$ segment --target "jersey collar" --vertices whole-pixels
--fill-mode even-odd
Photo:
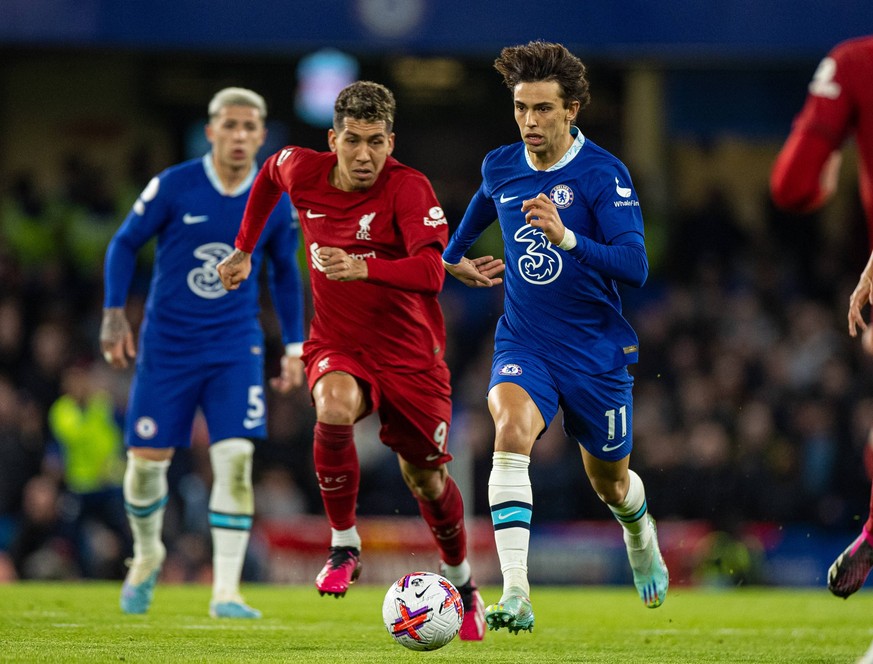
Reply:
[[[228,194],[224,193],[224,188],[221,182],[214,165],[211,151],[203,156],[202,161],[205,172],[211,184],[219,194],[233,197],[238,196],[248,191],[251,186],[258,171],[257,163],[253,163],[250,172],[244,180],[240,183],[236,189]]]
[[[574,136],[574,140],[570,147],[560,160],[546,170],[545,172],[557,171],[565,166],[576,157],[581,150],[585,142],[585,137],[576,125],[570,126],[570,133]],[[527,163],[534,170],[538,170],[534,165],[526,148],[525,147],[524,152]]]

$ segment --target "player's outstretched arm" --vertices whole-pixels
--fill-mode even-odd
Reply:
[[[447,272],[469,287],[490,287],[501,284],[504,280],[496,276],[504,271],[505,267],[503,260],[489,255],[474,259],[462,258],[460,262],[456,264],[443,263]]]
[[[251,261],[251,254],[236,248],[232,253],[220,262],[217,267],[218,273],[224,288],[229,291],[238,289],[242,282],[247,279],[252,270]]]
[[[131,328],[125,314],[123,307],[104,307],[100,333],[100,345],[103,356],[107,363],[114,368],[120,369],[129,367],[128,358],[133,359],[136,355],[136,349]]]

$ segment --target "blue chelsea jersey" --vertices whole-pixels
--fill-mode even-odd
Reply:
[[[171,167],[151,180],[111,241],[106,254],[104,307],[124,306],[135,267],[136,252],[153,236],[157,236],[156,254],[140,339],[140,352],[155,349],[180,356],[252,351],[250,346],[263,343],[259,322],[258,277],[265,252],[269,258],[269,281],[274,305],[282,327],[283,341],[289,343],[303,341],[302,294],[296,258],[298,232],[287,195],[279,201],[252,256],[252,274],[237,291],[229,292],[222,287],[216,268],[217,264],[232,252],[251,186],[257,171],[256,166],[235,192],[224,194],[210,155]]]
[[[560,161],[545,171],[534,168],[523,142],[505,146],[488,153],[482,165],[483,181],[443,256],[448,263],[457,263],[476,238],[497,217],[505,246],[504,313],[498,324],[495,339],[496,349],[520,346],[592,374],[601,373],[638,360],[638,337],[624,316],[616,282],[598,269],[551,244],[541,230],[526,224],[521,202],[543,193],[554,203],[565,226],[582,238],[588,238],[599,245],[630,242],[639,243],[645,264],[642,216],[638,199],[626,168],[618,159],[586,138],[574,126],[575,141]]]

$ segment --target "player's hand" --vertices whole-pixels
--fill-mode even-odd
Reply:
[[[873,283],[864,270],[859,281],[850,297],[848,315],[848,330],[851,337],[857,337],[858,327],[863,331],[867,331],[867,325],[862,314],[863,308],[868,304],[873,302]]]
[[[241,283],[249,277],[252,268],[251,263],[251,254],[235,249],[231,254],[223,259],[216,267],[223,286],[228,291],[236,290],[240,287]]]
[[[365,280],[368,276],[368,269],[366,261],[352,257],[343,249],[332,247],[318,247],[315,251],[315,256],[318,261],[319,268],[330,281],[346,281]]]
[[[551,243],[557,245],[561,243],[564,237],[565,227],[553,202],[545,194],[541,193],[536,197],[522,201],[522,211],[526,213],[525,218],[526,223],[533,227],[541,229]]]
[[[474,259],[462,258],[460,262],[456,264],[443,263],[447,272],[469,287],[489,287],[500,284],[504,281],[496,276],[504,271],[505,267],[503,260],[489,255]]]
[[[100,332],[100,348],[106,362],[114,368],[119,369],[127,368],[129,364],[128,360],[136,357],[136,347],[131,329],[122,307],[104,308]]]
[[[286,394],[303,383],[304,371],[304,366],[300,357],[294,357],[287,355],[283,355],[281,359],[281,368],[280,375],[269,380],[270,384],[273,389],[282,394]]]
[[[819,185],[821,192],[822,202],[830,200],[836,191],[838,185],[839,173],[842,161],[842,154],[840,150],[835,150],[830,154],[822,168]]]

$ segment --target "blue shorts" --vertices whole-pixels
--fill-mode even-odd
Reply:
[[[266,412],[264,390],[264,363],[262,347],[252,346],[248,353],[207,361],[192,359],[189,363],[180,358],[141,358],[138,362],[130,393],[125,425],[125,441],[128,446],[162,448],[190,447],[193,421],[198,408],[203,412],[208,428],[210,444],[229,438],[266,438]]]
[[[563,410],[564,418],[563,427],[568,436],[575,439],[594,457],[607,461],[617,461],[629,455],[633,447],[632,426],[633,404],[632,392],[633,380],[624,365],[600,375],[589,375],[555,361],[546,363],[540,355],[517,349],[495,351],[488,391],[497,384],[507,382],[517,384],[525,390],[537,406],[547,427],[554,418],[559,407]]]

